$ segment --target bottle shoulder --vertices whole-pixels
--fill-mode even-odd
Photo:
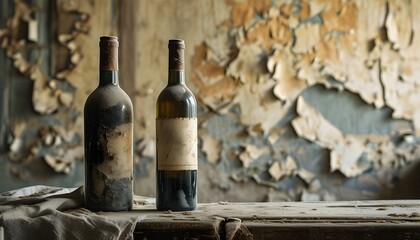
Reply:
[[[123,89],[116,85],[108,85],[104,86],[100,86],[95,89],[88,97],[85,103],[85,110],[91,107],[98,109],[103,109],[111,107],[118,105],[122,107],[132,111],[133,107],[130,97],[127,94]]]
[[[197,103],[195,98],[192,92],[184,85],[172,85],[164,88],[161,92],[157,100],[156,105],[156,113],[158,118],[163,117],[197,117]]]
[[[192,92],[186,85],[182,84],[177,84],[175,85],[169,85],[164,88],[160,93],[157,100],[158,102],[163,101],[174,101],[178,102],[183,101],[187,101],[196,103],[196,100],[194,95]]]

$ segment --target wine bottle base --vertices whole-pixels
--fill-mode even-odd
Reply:
[[[157,207],[157,211],[171,211],[176,212],[191,211],[195,211],[196,209],[196,207],[188,208],[177,209],[175,208],[171,208]]]
[[[132,210],[133,204],[132,178],[122,178],[124,179],[113,180],[109,180],[105,183],[104,188],[100,195],[92,191],[96,186],[86,186],[85,197],[85,207],[92,211],[102,211],[111,212],[124,211],[128,211]]]
[[[197,196],[196,192],[197,186],[197,170],[169,171],[161,171],[157,170],[157,189],[156,206],[157,210],[162,211],[166,210],[177,211],[192,211],[196,209],[197,203]]]

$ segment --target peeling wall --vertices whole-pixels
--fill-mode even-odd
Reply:
[[[2,109],[2,126],[5,126],[5,131],[0,132],[0,136],[4,141],[0,167],[2,171],[2,190],[35,184],[42,184],[64,186],[77,186],[83,184],[83,171],[82,118],[82,109],[87,96],[97,85],[98,73],[97,69],[98,41],[99,34],[111,34],[110,1],[99,5],[97,1],[70,1],[66,0],[46,1],[20,1],[5,1],[1,2],[2,28],[0,32],[0,40],[3,51],[2,60],[7,66],[1,80],[5,86],[1,101],[6,103]]]
[[[151,88],[149,97],[138,96],[137,102],[152,102],[164,83],[165,41],[169,36],[187,39],[188,81],[200,103],[200,143],[201,195],[204,199],[240,201],[273,200],[321,200],[366,199],[420,196],[415,191],[398,192],[399,183],[406,178],[405,170],[417,168],[420,155],[418,147],[416,101],[419,90],[415,71],[418,60],[416,56],[418,23],[415,12],[420,8],[416,2],[400,1],[263,1],[231,1],[199,1],[195,3],[177,2],[178,8],[172,8],[170,0],[165,8],[162,1],[140,4],[142,31],[139,37],[140,45],[157,47],[139,51],[141,82]],[[153,143],[153,118],[146,113],[153,110],[143,106],[137,110],[143,113],[143,122],[149,123],[138,132]],[[162,15],[156,12],[168,8],[173,11]],[[176,19],[174,27],[165,24],[172,19]],[[182,11],[189,13],[183,18],[179,16]],[[250,196],[251,189],[257,193]]]
[[[115,8],[115,1],[72,1],[56,0],[56,7],[61,20],[58,24],[57,39],[47,44],[58,44],[51,59],[58,59],[62,56],[69,61],[56,60],[44,67],[19,55],[20,35],[14,35],[13,19],[18,18],[32,26],[34,19],[26,11],[37,11],[29,6],[15,8],[9,25],[4,26],[0,34],[2,46],[17,71],[32,81],[33,110],[42,115],[24,119],[1,118],[9,127],[8,155],[3,157],[3,166],[12,164],[18,168],[15,175],[9,173],[6,178],[13,179],[25,169],[29,177],[36,168],[21,167],[34,159],[39,159],[51,169],[51,178],[82,174],[80,157],[81,151],[81,112],[86,96],[97,85],[97,40],[100,35],[121,33],[120,39],[133,41],[136,47],[129,54],[134,57],[130,83],[136,90],[129,89],[135,108],[135,160],[136,176],[135,193],[143,195],[155,196],[155,100],[167,81],[167,39],[180,37],[186,41],[187,81],[199,102],[199,201],[241,201],[322,200],[412,198],[420,196],[411,183],[420,180],[415,173],[419,167],[420,150],[418,146],[420,127],[420,113],[416,107],[420,94],[417,66],[420,62],[416,53],[420,48],[420,18],[415,14],[420,8],[419,1],[377,0],[368,1],[356,0],[299,0],[195,1],[179,0],[137,1],[131,6],[137,13],[131,26],[135,31],[128,33],[115,24],[115,19],[124,15],[128,8]],[[37,43],[36,32],[30,28],[24,42]],[[23,147],[30,150],[28,154],[20,155]],[[117,13],[113,18],[108,9],[114,9]],[[71,22],[71,14],[79,14]],[[44,120],[51,123],[46,128]]]

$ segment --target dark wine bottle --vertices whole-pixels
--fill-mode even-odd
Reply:
[[[84,136],[85,140],[84,144],[85,154],[85,202],[86,208],[95,211],[126,211],[132,209],[133,201],[133,108],[132,103],[128,95],[120,88],[118,78],[118,41],[117,37],[109,36],[104,36],[100,38],[100,62],[99,85],[90,95],[86,101],[84,109]]]
[[[183,40],[169,40],[169,59],[168,84],[162,91],[158,97],[156,106],[157,114],[156,122],[157,164],[156,163],[157,190],[156,205],[158,210],[185,211],[195,210],[197,202],[197,105],[195,97],[185,84],[184,61],[184,53],[185,45]]]

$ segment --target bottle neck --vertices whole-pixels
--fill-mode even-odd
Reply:
[[[168,64],[168,86],[170,85],[181,84],[185,84],[184,65],[184,52],[185,46],[183,40],[169,40],[168,49],[169,49]]]
[[[102,36],[99,43],[100,49],[99,70],[100,68],[99,86],[112,85],[119,86],[118,77],[118,47],[119,43],[118,42],[117,37],[111,36]]]
[[[168,75],[168,86],[172,85],[181,84],[185,85],[185,75],[184,71],[174,70],[169,70]]]
[[[114,71],[102,70],[100,71],[99,80],[99,86],[113,85],[118,86],[119,86],[118,71]]]

